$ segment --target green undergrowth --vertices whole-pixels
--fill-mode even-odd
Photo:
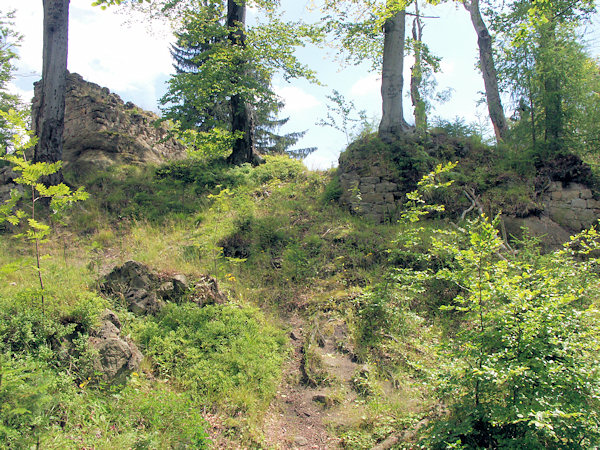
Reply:
[[[584,292],[597,292],[597,266],[582,252],[554,259],[521,242],[518,256],[505,253],[485,220],[457,222],[457,212],[464,210],[462,189],[471,185],[486,192],[493,208],[522,196],[524,206],[531,188],[515,170],[506,179],[500,176],[506,169],[483,144],[435,134],[423,142],[412,161],[408,152],[396,154],[396,170],[416,188],[421,175],[443,159],[470,154],[465,167],[447,168],[456,184],[436,193],[419,194],[408,209],[455,199],[450,221],[438,210],[426,219],[379,224],[351,214],[336,203],[341,188],[335,172],[309,172],[298,161],[270,156],[262,166],[229,167],[223,162],[178,161],[159,167],[120,167],[70,182],[85,185],[92,196],[69,213],[42,247],[45,307],[43,313],[31,249],[3,233],[0,243],[0,315],[2,419],[0,433],[8,448],[40,446],[52,448],[200,448],[208,444],[202,410],[224,418],[216,433],[245,448],[262,446],[261,419],[278,389],[288,352],[289,317],[298,313],[309,324],[344,323],[347,334],[338,350],[370,370],[356,372],[352,385],[362,412],[357,418],[350,408],[343,426],[332,428],[346,448],[371,448],[387,439],[397,440],[397,448],[499,446],[508,437],[522,438],[523,447],[576,442],[566,432],[555,438],[548,428],[568,430],[597,444],[595,412],[580,420],[580,410],[597,411],[596,397],[586,400],[576,389],[597,395],[592,355],[580,347],[598,335],[590,323],[598,299]],[[132,258],[166,274],[213,275],[229,300],[221,305],[168,304],[158,315],[142,319],[125,310],[120,299],[102,298],[95,291],[102,274]],[[123,334],[131,336],[145,356],[141,369],[118,386],[107,386],[93,370],[93,352],[87,342],[104,308],[114,309],[123,323]],[[523,391],[510,387],[523,374],[543,392],[545,404],[522,401],[520,410],[506,400]],[[582,361],[564,365],[566,373],[583,373],[577,381],[553,373],[569,349],[578,351]],[[503,364],[515,355],[498,352],[516,339],[528,348],[515,365]],[[587,333],[570,340],[553,327],[562,321]],[[554,395],[561,385],[573,388],[568,396],[580,409],[566,408]],[[326,383],[330,376],[316,363],[308,384]],[[364,142],[382,154],[390,150],[368,137]],[[488,242],[485,264],[477,259],[480,242]],[[473,292],[485,292],[485,311],[480,309]],[[529,370],[535,360],[547,362],[548,370]],[[486,170],[505,181],[494,185],[485,174]],[[74,348],[67,356],[60,349],[66,341]],[[551,323],[542,321],[544,311],[551,313]],[[526,302],[526,313],[518,310],[519,301]]]

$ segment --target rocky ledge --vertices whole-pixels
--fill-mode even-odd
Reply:
[[[182,159],[186,156],[185,147],[179,142],[169,137],[167,125],[155,123],[159,118],[156,114],[141,109],[130,102],[125,103],[117,94],[111,93],[109,89],[86,81],[77,73],[68,73],[66,98],[63,159],[65,169],[80,173],[117,164],[143,164],[150,163],[159,164],[167,160]],[[35,94],[32,106],[32,118],[38,114],[40,105],[39,97],[41,85],[38,81],[35,87]]]

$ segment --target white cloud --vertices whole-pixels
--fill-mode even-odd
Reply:
[[[172,62],[169,50],[169,33],[157,28],[156,33],[150,33],[147,21],[141,14],[131,11],[124,15],[110,8],[106,10],[90,6],[90,2],[72,2],[70,6],[68,67],[70,71],[80,73],[86,80],[99,84],[119,93],[127,101],[135,97],[143,108],[156,109],[157,98],[163,94],[156,89],[159,80],[163,79],[172,71]],[[11,90],[16,93],[16,89],[24,90],[29,78],[32,83],[41,77],[42,51],[42,34],[43,12],[41,3],[37,0],[9,0],[8,9],[17,9],[16,28],[25,36],[20,48],[17,75],[18,88]],[[35,76],[24,78],[19,76],[34,72]]]
[[[353,96],[364,96],[371,95],[375,94],[379,92],[381,88],[381,74],[370,74],[365,77],[361,78],[353,84],[350,91]]]
[[[338,163],[339,155],[341,150],[326,149],[320,148],[320,149],[312,153],[303,160],[303,162],[308,169],[313,170],[326,170],[335,167],[337,167]]]
[[[8,91],[12,93],[13,94],[18,95],[21,101],[24,102],[30,102],[33,97],[34,92],[33,91],[33,86],[32,88],[28,90],[22,89],[17,86],[12,82],[8,84]]]
[[[285,113],[296,113],[314,108],[322,104],[317,98],[303,90],[295,86],[275,86],[274,90],[278,97],[279,97],[284,101],[285,105],[284,109]]]
[[[447,60],[442,60],[440,63],[440,68],[441,73],[448,75],[450,75],[454,73],[455,69],[455,65],[453,61]]]

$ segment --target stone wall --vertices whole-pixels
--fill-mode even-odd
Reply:
[[[541,196],[541,202],[535,201],[541,207],[532,214],[520,215],[505,215],[509,235],[520,236],[520,227],[528,227],[531,233],[537,236],[544,236],[545,243],[550,247],[560,245],[573,233],[578,232],[596,223],[600,217],[600,202],[589,187],[582,183],[573,181],[568,182],[552,181],[544,190]],[[382,159],[360,159],[360,153],[358,158],[340,157],[338,174],[342,191],[340,203],[354,212],[378,222],[391,221],[396,220],[405,201],[405,192],[414,189],[412,185],[415,180],[409,180],[408,185],[391,175],[390,165]]]
[[[159,164],[167,160],[184,158],[186,154],[184,146],[173,139],[168,139],[168,131],[165,125],[154,126],[158,116],[150,112],[142,110],[130,102],[125,103],[117,94],[111,93],[109,89],[86,81],[79,74],[69,73],[67,80],[63,159],[65,168],[76,171],[86,171],[96,168],[105,168],[114,164],[141,164],[150,163]],[[42,86],[37,82],[32,107],[32,117],[39,111],[39,90]]]
[[[561,226],[571,231],[578,231],[587,228],[596,222],[600,217],[600,201],[596,200],[590,188],[580,183],[570,183],[564,184],[560,182],[552,182],[543,195],[542,200],[544,207],[544,212],[552,220]]]
[[[368,217],[377,222],[382,222],[397,217],[399,209],[403,202],[404,196],[397,181],[392,178],[388,175],[378,174],[369,174],[369,176],[361,176],[358,170],[346,172],[340,172],[339,177],[342,190],[340,201],[354,212]]]

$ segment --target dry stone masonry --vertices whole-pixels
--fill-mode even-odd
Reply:
[[[562,182],[551,182],[543,197],[544,211],[552,220],[568,230],[575,231],[579,231],[589,227],[596,222],[600,217],[600,201],[594,198],[593,192],[585,185],[578,183],[568,183],[564,185]]]
[[[177,141],[168,137],[168,128],[164,125],[154,126],[158,116],[150,112],[142,110],[130,102],[125,103],[117,94],[111,93],[109,89],[86,81],[79,74],[69,73],[67,79],[63,159],[65,168],[79,172],[97,168],[105,168],[114,164],[140,164],[151,163],[158,164],[171,159],[183,159],[186,155],[185,147]],[[34,118],[39,110],[39,90],[41,85],[37,82],[32,107],[32,114]]]
[[[351,210],[368,217],[377,222],[381,222],[391,219],[397,215],[400,206],[404,197],[404,193],[400,189],[399,184],[388,175],[381,174],[377,176],[372,174],[368,176],[361,176],[359,170],[344,172],[339,174],[342,193],[340,199],[342,203],[348,206]]]

